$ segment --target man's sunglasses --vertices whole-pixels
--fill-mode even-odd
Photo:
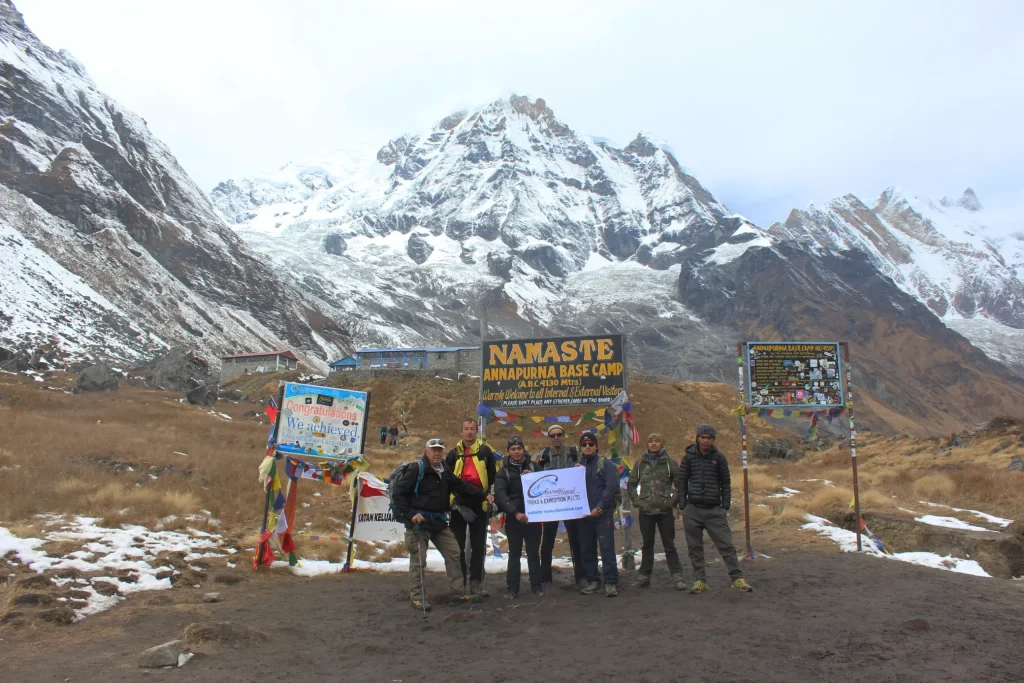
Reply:
[[[549,437],[552,438],[564,437],[564,433],[552,433],[554,434],[550,434]]]

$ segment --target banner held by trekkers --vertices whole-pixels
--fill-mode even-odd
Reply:
[[[626,370],[623,335],[619,334],[599,335],[521,340],[501,340],[485,342],[482,356],[481,404],[491,408],[546,407],[581,405],[605,405],[626,388]]]
[[[586,470],[582,467],[572,467],[563,469],[522,474],[522,480],[526,515],[531,523],[537,522],[560,521],[582,518],[590,514],[586,486]]]
[[[358,481],[359,491],[356,509],[356,521],[352,536],[355,541],[396,543],[404,541],[405,525],[396,521],[390,507],[390,500],[387,494],[387,484],[371,474],[365,472],[359,474]]]
[[[276,449],[281,453],[303,456],[314,456],[324,458],[338,458],[362,454],[364,443],[368,393],[322,386],[286,383],[281,408],[280,423]]]
[[[845,406],[839,343],[833,342],[745,342],[745,357],[749,378],[747,385],[747,401],[752,408],[783,408],[792,407],[800,410],[838,408]]]

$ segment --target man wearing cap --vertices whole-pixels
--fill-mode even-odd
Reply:
[[[393,485],[392,500],[397,519],[405,520],[405,543],[410,555],[410,595],[414,608],[427,610],[431,607],[425,600],[421,576],[428,543],[432,542],[443,557],[450,590],[450,601],[456,604],[478,598],[466,594],[459,562],[460,547],[449,526],[447,513],[450,509],[450,496],[452,491],[469,496],[483,497],[483,491],[459,479],[444,464],[444,442],[436,438],[428,441],[421,461],[411,463]]]
[[[647,448],[630,473],[627,485],[628,494],[634,507],[639,511],[638,522],[643,541],[641,566],[638,574],[637,587],[644,588],[650,585],[654,561],[655,531],[660,534],[668,566],[677,590],[686,590],[682,567],[675,545],[675,524],[674,513],[678,500],[676,485],[678,467],[664,448],[664,441],[660,434],[652,432],[647,441]]]
[[[694,594],[704,592],[707,588],[703,542],[703,534],[705,530],[717,548],[728,570],[732,588],[748,592],[753,590],[743,577],[733,543],[727,516],[731,503],[731,480],[727,458],[714,445],[716,430],[712,425],[703,424],[698,427],[696,441],[687,448],[679,469],[678,484],[679,505],[684,513],[684,530],[690,558],[696,579],[689,591]]]
[[[564,428],[558,424],[553,424],[546,430],[551,445],[544,448],[538,456],[536,471],[562,469],[577,465],[580,457],[578,449],[573,446],[566,446]],[[550,587],[552,580],[552,566],[553,552],[559,526],[559,521],[542,522],[542,537],[540,555],[540,565],[542,588],[545,592]],[[566,530],[573,568],[575,586],[582,587],[583,571],[578,532],[579,520],[567,520],[563,522]]]
[[[506,576],[507,589],[503,598],[510,599],[518,598],[521,578],[521,557],[523,545],[525,541],[530,584],[534,595],[541,595],[544,591],[541,584],[539,549],[541,537],[541,523],[529,523],[525,508],[522,475],[534,470],[530,455],[525,450],[523,439],[514,435],[507,443],[507,453],[496,475],[495,493],[498,509],[505,514],[505,527],[508,543],[508,562]]]
[[[490,494],[495,481],[496,462],[492,449],[477,436],[478,426],[475,419],[465,419],[461,426],[461,440],[449,451],[445,463],[455,476],[480,490],[479,494],[467,495],[457,491],[453,494],[452,503],[451,528],[460,547],[460,563],[464,580],[468,577],[471,594],[489,598],[489,593],[483,588],[484,566],[487,550],[488,518],[489,503],[494,503],[494,496]],[[470,556],[467,566],[465,549],[468,535]]]
[[[586,487],[590,514],[579,521],[580,544],[584,577],[580,593],[588,596],[598,591],[598,550],[600,550],[601,568],[606,597],[617,597],[618,568],[615,548],[613,515],[615,508],[615,494],[619,484],[617,468],[611,460],[599,455],[597,437],[591,433],[584,433],[579,442],[582,455],[579,466],[586,468]]]

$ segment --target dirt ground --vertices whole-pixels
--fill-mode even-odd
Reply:
[[[720,561],[710,565],[711,591],[699,596],[673,591],[663,564],[657,567],[651,589],[632,589],[633,572],[623,572],[620,597],[582,596],[567,586],[554,589],[541,599],[501,600],[501,576],[487,579],[493,596],[474,608],[436,606],[426,619],[408,606],[405,575],[363,572],[310,579],[245,572],[242,583],[136,596],[114,609],[61,629],[0,632],[0,680],[11,682],[180,680],[185,681],[327,680],[384,681],[668,681],[869,681],[873,682],[956,681],[1020,682],[1024,676],[1018,641],[1024,629],[1024,584],[949,573],[871,557],[804,550],[762,549],[775,557],[743,563],[756,592],[747,595],[730,590]],[[224,621],[256,629],[268,636],[262,644],[205,643],[198,656],[180,669],[142,670],[136,666],[141,650],[180,637],[188,624]],[[201,593],[221,589],[224,602],[202,605]],[[427,585],[440,592],[444,577],[430,574]],[[926,619],[928,628],[914,629],[905,621]]]

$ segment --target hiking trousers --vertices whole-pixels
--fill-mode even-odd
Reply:
[[[540,559],[541,582],[552,583],[552,567],[553,553],[559,525],[558,521],[539,523],[543,526]],[[575,584],[579,583],[583,576],[582,556],[579,539],[579,520],[569,520],[564,522],[571,555]]]
[[[684,530],[688,548],[688,552],[696,580],[706,581],[703,535],[705,530],[718,550],[728,571],[731,581],[742,577],[736,551],[733,545],[731,531],[729,527],[726,510],[719,506],[708,508],[701,508],[689,503],[684,509]]]
[[[424,588],[421,583],[420,560],[422,555],[424,575],[426,571],[426,552],[431,541],[443,557],[449,586],[449,591],[453,594],[460,595],[464,593],[463,580],[459,568],[459,551],[457,542],[449,527],[438,531],[431,531],[422,529],[418,532],[407,527],[405,534],[405,542],[410,560],[409,572],[410,584],[410,597],[413,601],[422,599]]]
[[[653,573],[654,557],[655,531],[659,533],[666,556],[669,571],[673,577],[682,577],[683,571],[679,556],[675,546],[675,522],[673,513],[669,512],[651,515],[640,512],[638,516],[638,523],[643,542],[641,564],[639,573],[648,577]]]
[[[515,519],[514,515],[506,514],[505,523],[505,531],[508,542],[508,562],[506,576],[507,588],[516,593],[520,591],[521,575],[521,554],[525,541],[528,570],[531,588],[538,589],[541,583],[541,577],[539,551],[542,533],[541,523],[524,523]]]
[[[473,510],[476,514],[473,522],[467,522],[457,510],[453,509],[450,515],[450,527],[458,544],[460,552],[459,560],[464,583],[467,579],[471,581],[483,581],[484,565],[487,551],[488,523],[487,513],[480,509]],[[470,548],[469,573],[467,577],[466,542],[468,534]]]
[[[598,551],[600,551],[602,581],[606,584],[617,584],[618,580],[617,560],[614,537],[614,524],[611,511],[603,513],[599,518],[585,517],[579,520],[579,530],[584,579],[596,583],[598,579]]]

